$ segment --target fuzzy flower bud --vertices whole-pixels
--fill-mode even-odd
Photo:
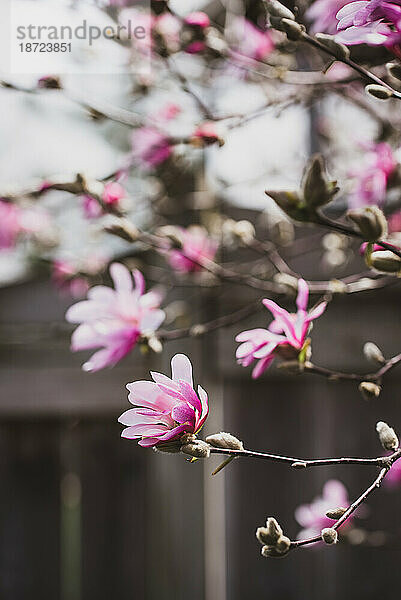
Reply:
[[[387,235],[387,221],[382,211],[377,206],[374,205],[347,211],[347,217],[355,223],[361,235],[365,241],[374,242]]]
[[[312,209],[304,203],[303,199],[297,191],[274,191],[266,190],[265,194],[273,199],[274,201],[279,207],[284,212],[293,220],[301,222],[312,222],[316,221],[316,215],[315,210]]]
[[[401,271],[401,258],[396,255],[392,252],[388,250],[372,252],[369,263],[371,267],[381,272],[392,273],[397,273]]]
[[[326,512],[326,516],[331,519],[336,520],[337,520],[346,512],[346,508],[342,507],[337,507],[337,508],[329,510]]]
[[[243,443],[234,436],[229,433],[224,432],[220,432],[206,437],[206,442],[212,446],[215,447],[234,450],[243,450],[244,448]]]
[[[396,451],[399,445],[399,441],[394,429],[390,427],[387,423],[381,421],[376,424],[376,430],[379,436],[379,439],[383,448],[389,451]]]
[[[59,90],[63,88],[61,81],[59,77],[54,75],[48,75],[40,78],[39,79],[37,83],[38,88],[43,89],[54,89]]]
[[[346,45],[340,43],[335,40],[334,36],[323,33],[316,33],[315,37],[319,42],[327,47],[331,52],[335,53],[337,58],[340,60],[344,60],[348,59],[350,55],[350,52]]]
[[[365,400],[370,400],[376,398],[380,395],[381,389],[381,387],[374,383],[373,382],[369,382],[363,381],[359,386],[359,388],[358,388],[362,395]]]
[[[279,26],[276,27],[288,35],[287,36],[290,41],[298,41],[302,36],[305,30],[305,27],[293,20],[288,18],[284,18],[279,21]]]
[[[377,345],[372,342],[366,342],[363,348],[363,352],[366,358],[370,361],[374,363],[383,364],[385,363],[385,359],[380,349]]]
[[[393,93],[388,88],[381,85],[375,84],[370,84],[365,87],[365,91],[370,95],[376,98],[377,99],[383,100],[387,100],[393,96]]]
[[[295,20],[295,15],[285,6],[277,0],[268,0],[266,3],[266,8],[270,16],[277,17],[282,19],[286,19]]]
[[[398,63],[387,63],[386,66],[387,71],[391,77],[395,78],[396,79],[401,80],[401,65]]]
[[[302,186],[304,201],[307,206],[312,209],[315,209],[326,204],[331,201],[333,197],[337,192],[336,182],[329,181],[326,174],[326,169],[324,160],[322,156],[318,154],[311,157],[306,166],[303,175]]]
[[[182,446],[180,451],[191,456],[195,458],[209,458],[210,454],[210,446],[206,443],[201,440],[196,440],[192,442]]]
[[[333,544],[337,543],[338,539],[338,535],[336,530],[332,528],[326,528],[322,529],[321,534],[322,539],[325,543],[330,545]]]
[[[267,545],[263,546],[261,552],[263,557],[281,558],[285,556],[289,551],[291,546],[291,542],[289,538],[285,536],[281,536],[278,541],[275,545]]]

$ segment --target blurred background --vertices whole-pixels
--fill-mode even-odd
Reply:
[[[239,437],[248,448],[304,458],[339,456],[378,456],[381,451],[374,431],[378,419],[396,426],[401,417],[398,395],[400,371],[390,371],[379,399],[366,403],[352,382],[334,382],[311,375],[296,376],[273,368],[257,381],[235,363],[235,335],[245,328],[265,326],[266,318],[259,312],[245,322],[193,340],[167,342],[161,355],[133,352],[114,368],[90,374],[81,371],[83,356],[70,353],[71,326],[64,319],[65,311],[75,300],[55,286],[46,264],[51,260],[108,262],[123,255],[140,263],[149,285],[165,282],[151,256],[105,234],[102,226],[82,218],[81,199],[62,191],[51,191],[39,203],[54,219],[39,254],[31,242],[0,252],[0,594],[6,600],[82,600],[93,599],[232,600],[281,597],[290,600],[348,597],[355,599],[391,598],[400,584],[401,524],[396,512],[400,488],[387,488],[369,499],[368,509],[354,525],[359,532],[334,548],[303,548],[282,560],[262,560],[254,530],[273,514],[294,539],[300,528],[293,515],[296,507],[320,495],[325,481],[335,478],[344,482],[352,499],[370,483],[372,472],[354,466],[295,471],[279,464],[237,459],[215,477],[210,476],[219,458],[189,464],[182,455],[165,455],[138,447],[135,442],[121,439],[117,418],[128,407],[125,383],[147,378],[149,369],[167,373],[174,352],[186,352],[194,365],[195,378],[209,393],[211,412],[204,432],[228,431]],[[218,215],[220,206],[234,218],[254,222],[260,238],[267,239],[280,232],[283,254],[295,270],[312,281],[337,277],[364,270],[362,259],[347,240],[302,228],[296,231],[263,192],[265,188],[296,186],[306,158],[321,145],[316,126],[328,118],[338,141],[332,161],[344,175],[349,154],[358,146],[349,134],[352,124],[359,123],[365,139],[375,135],[378,123],[333,93],[329,98],[267,110],[260,118],[226,133],[224,148],[206,148],[198,155],[170,166],[170,178],[163,176],[175,205],[174,222],[188,225],[201,210]],[[87,73],[66,73],[62,81],[69,94],[52,91],[35,94],[5,87],[0,90],[0,183],[3,196],[59,174],[65,178],[80,173],[97,180],[121,167],[130,148],[130,132],[123,124],[89,117],[87,109],[70,97],[132,108],[135,73],[94,74],[89,65]],[[395,284],[382,290],[336,296],[312,333],[315,363],[342,371],[369,372],[372,368],[361,353],[364,341],[374,341],[388,357],[399,352],[399,288]],[[168,303],[177,307],[183,324],[201,322],[232,312],[261,295],[245,287],[169,285]],[[270,86],[224,74],[231,79],[229,86],[218,76],[206,85],[206,97],[222,112],[251,111],[264,102]],[[151,199],[158,196],[160,183],[155,174],[133,172],[124,183],[128,192],[128,212],[136,224],[146,227],[151,223]],[[135,102],[157,107],[171,97],[184,108],[177,130],[185,132],[197,115],[192,99],[172,81],[142,98],[136,89]],[[178,12],[204,8],[218,17],[228,3],[178,0],[171,3]],[[36,75],[5,75],[18,88],[35,85]],[[67,9],[83,12],[99,10],[95,3],[70,2]],[[32,0],[25,3],[32,10],[40,3],[55,11],[53,2]],[[196,68],[185,56],[177,58],[184,71]],[[246,261],[249,257],[234,249],[228,259]],[[57,231],[57,244],[48,242]],[[292,249],[293,234],[299,245]]]

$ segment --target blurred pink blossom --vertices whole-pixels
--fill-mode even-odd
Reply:
[[[196,127],[192,135],[194,139],[193,140],[194,145],[197,145],[197,141],[201,146],[207,145],[211,145],[217,142],[222,146],[223,142],[219,136],[215,123],[211,121],[205,121]]]
[[[183,49],[190,54],[195,54],[204,51],[206,47],[205,32],[204,30],[210,25],[210,20],[207,14],[198,10],[186,16],[184,20],[184,25],[186,29],[184,27],[184,40],[185,38],[185,31],[190,30],[190,41],[183,43]]]
[[[240,63],[246,63],[248,59],[262,61],[268,57],[273,51],[275,47],[271,34],[267,31],[263,31],[258,28],[252,23],[244,17],[236,17],[231,24],[231,32],[235,41],[233,45],[233,57]]]
[[[350,206],[355,208],[370,204],[375,204],[380,205],[384,203],[386,196],[388,180],[395,170],[397,163],[390,145],[386,143],[381,143],[377,144],[369,144],[365,146],[368,151],[364,160],[364,164],[361,168],[351,171],[350,175],[355,178],[355,188],[350,197]]]
[[[81,323],[73,333],[71,347],[73,351],[92,349],[102,347],[83,366],[84,370],[93,372],[108,366],[113,366],[127,354],[131,351],[142,334],[150,334],[156,331],[165,318],[165,312],[159,308],[161,300],[160,294],[154,291],[145,293],[145,282],[142,274],[139,270],[132,271],[135,284],[134,290],[131,273],[125,266],[119,263],[113,263],[110,268],[110,273],[114,283],[115,289],[101,285],[91,288],[88,293],[88,299],[77,303],[70,307],[65,317],[70,323]]]
[[[309,504],[305,504],[298,507],[295,511],[295,518],[303,529],[298,533],[297,539],[303,539],[320,535],[322,529],[328,527],[332,527],[334,522],[333,520],[326,517],[325,513],[329,510],[339,507],[347,508],[350,503],[348,497],[348,493],[343,483],[338,480],[333,479],[326,482],[323,488],[322,496],[317,497]],[[347,520],[348,524],[352,517]]]
[[[151,447],[178,440],[186,433],[197,433],[203,425],[208,415],[208,396],[204,389],[199,385],[196,393],[194,388],[191,362],[185,354],[176,354],[171,360],[172,379],[160,373],[151,372],[153,381],[136,381],[126,385],[129,392],[129,400],[136,408],[127,410],[119,417],[119,422],[128,427],[122,431],[122,437],[130,439],[140,439],[139,444],[144,447]]]
[[[52,272],[51,276],[54,284],[61,294],[65,294],[75,298],[83,298],[88,291],[89,287],[87,279],[79,275],[76,267],[71,263],[65,260],[54,260],[52,267]]]
[[[51,220],[47,212],[41,208],[37,207],[22,207],[0,199],[0,250],[13,248],[17,243],[19,235],[24,234],[35,236],[39,235],[50,229],[51,225]]]
[[[205,228],[198,226],[191,226],[186,229],[176,227],[176,234],[181,243],[182,248],[178,249],[173,249],[168,251],[168,260],[173,269],[184,272],[193,272],[202,270],[202,261],[207,260],[213,260],[217,251],[218,243],[210,237]]]
[[[397,487],[401,485],[401,460],[397,460],[392,466],[390,470],[388,472],[384,481],[385,484],[390,487]]]
[[[165,162],[172,155],[172,146],[169,137],[155,128],[146,126],[135,130],[132,135],[132,151],[134,161],[144,168],[150,168],[155,167]]]
[[[316,0],[309,7],[305,14],[307,20],[313,23],[309,31],[314,34],[320,32],[331,34],[337,33],[337,23],[336,16],[339,10],[348,3],[349,0]]]
[[[123,186],[117,182],[110,181],[105,184],[102,195],[102,200],[104,204],[104,209],[96,199],[89,195],[85,195],[83,198],[83,207],[85,216],[90,219],[98,217],[106,213],[108,209],[118,208],[121,200],[126,196],[126,192]]]
[[[264,298],[263,303],[272,314],[274,318],[268,329],[259,328],[242,332],[236,336],[236,341],[241,343],[236,352],[238,363],[245,367],[249,366],[254,360],[258,361],[252,372],[252,377],[257,378],[270,366],[276,356],[287,360],[296,359],[304,345],[311,322],[322,315],[328,303],[323,302],[307,313],[307,309],[309,292],[307,284],[303,279],[299,279],[298,286],[298,294],[296,304],[298,309],[296,314],[289,313],[271,300]]]
[[[2,200],[0,200],[0,249],[9,249],[15,246],[18,235],[21,230],[21,210],[13,204]]]
[[[347,4],[340,9],[336,16],[338,20],[337,29],[341,31],[336,36],[336,40],[347,45],[352,45],[365,43],[374,46],[386,46],[398,56],[400,56],[401,30],[401,8],[399,0],[390,1],[382,0],[357,0]]]

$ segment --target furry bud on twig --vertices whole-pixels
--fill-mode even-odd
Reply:
[[[392,252],[388,250],[384,250],[382,251],[376,251],[371,254],[369,261],[370,266],[378,271],[388,273],[397,273],[401,271],[401,258],[396,255]]]
[[[304,461],[296,461],[291,464],[291,468],[300,469],[298,470],[303,469],[307,467],[307,463]]]
[[[375,205],[369,206],[348,211],[347,216],[357,227],[361,236],[365,241],[374,242],[387,235],[387,222],[383,212]]]
[[[263,557],[281,558],[285,556],[289,552],[291,545],[290,539],[286,536],[282,536],[275,545],[267,545],[263,546],[261,552]]]
[[[346,508],[341,507],[337,507],[337,508],[329,510],[326,512],[326,516],[331,519],[336,520],[337,520],[346,512]]]
[[[391,77],[395,78],[396,79],[401,80],[401,65],[398,63],[387,63],[386,66],[387,71]]]
[[[275,518],[269,517],[266,522],[266,527],[259,527],[256,532],[256,536],[258,540],[261,544],[272,545],[276,544],[276,543],[283,534],[283,530],[282,529]]]
[[[303,195],[305,204],[310,208],[315,209],[326,204],[331,201],[333,197],[337,192],[336,182],[330,182],[327,177],[324,159],[321,155],[316,154],[309,160],[305,168],[303,176],[302,185]]]
[[[213,434],[206,437],[206,442],[214,447],[227,449],[238,450],[243,450],[244,448],[243,443],[230,433],[221,432],[219,433]]]
[[[360,383],[359,388],[358,388],[362,395],[365,400],[370,400],[376,398],[380,395],[381,389],[381,387],[375,383],[364,381]]]
[[[270,16],[279,18],[284,19],[289,19],[295,21],[295,16],[293,12],[277,0],[268,0],[266,3],[266,8]]]
[[[208,458],[210,455],[210,446],[206,443],[201,440],[196,440],[193,442],[185,445],[181,447],[181,452],[189,455],[195,458]]]
[[[376,430],[379,436],[379,439],[383,448],[389,451],[396,451],[399,445],[399,441],[394,429],[390,427],[387,423],[381,421],[376,424]]]
[[[390,99],[393,95],[393,93],[388,88],[381,85],[374,84],[370,84],[365,87],[365,91],[370,95],[378,99],[382,100],[386,100]]]
[[[261,552],[264,557],[274,557],[276,558],[284,556],[290,550],[291,542],[289,538],[283,535],[283,531],[275,518],[269,517],[266,522],[266,527],[259,527],[256,531],[256,536],[258,540],[263,546]]]
[[[323,33],[316,33],[315,38],[322,44],[328,48],[331,52],[335,53],[336,57],[340,60],[345,60],[349,58],[350,52],[348,48],[344,45],[340,43],[335,40],[334,36]]]
[[[321,534],[322,539],[325,543],[330,545],[333,544],[337,543],[338,539],[338,535],[336,530],[332,528],[326,528],[322,529]]]
[[[311,210],[311,208],[305,205],[299,193],[295,191],[276,191],[266,190],[265,194],[274,200],[274,201],[279,207],[284,212],[291,218],[296,221],[303,222],[314,222],[316,219],[315,211]]]
[[[288,18],[284,18],[280,20],[278,28],[285,33],[290,41],[297,41],[302,38],[302,36],[305,31],[305,27],[293,20]]]
[[[366,342],[363,348],[363,352],[366,358],[373,363],[384,364],[386,361],[380,349],[377,345],[372,342]]]

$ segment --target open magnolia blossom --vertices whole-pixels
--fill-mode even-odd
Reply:
[[[388,181],[391,176],[394,172],[397,166],[397,162],[390,145],[383,142],[376,144],[369,144],[365,145],[367,152],[365,158],[364,165],[360,168],[350,172],[351,176],[355,177],[355,187],[349,201],[350,206],[355,208],[369,204],[376,204],[380,206],[384,203],[386,196]]]
[[[130,439],[139,439],[139,445],[146,447],[158,446],[168,443],[179,442],[185,433],[197,434],[206,420],[209,410],[207,393],[199,384],[196,392],[194,388],[192,372],[192,365],[188,357],[183,354],[176,354],[171,361],[172,379],[160,373],[151,372],[153,381],[138,381],[127,384],[129,392],[128,400],[136,407],[125,412],[119,417],[119,422],[127,426],[122,433],[122,437]]]
[[[322,495],[316,498],[309,504],[305,504],[298,507],[295,511],[295,517],[298,522],[303,528],[299,533],[297,537],[300,539],[312,537],[320,534],[321,530],[325,528],[329,528],[333,526],[334,521],[326,516],[326,512],[341,507],[346,508],[349,504],[348,494],[346,489],[342,482],[333,479],[326,482],[323,488]]]
[[[148,335],[157,330],[165,318],[165,312],[160,309],[161,295],[155,291],[145,292],[145,281],[142,273],[138,270],[131,272],[123,265],[119,263],[113,263],[110,267],[110,274],[113,280],[115,289],[101,285],[91,288],[88,293],[88,299],[77,303],[70,307],[65,317],[70,323],[81,323],[73,334],[71,347],[73,351],[101,348],[83,366],[84,370],[94,372],[106,367],[114,365],[132,350],[141,335]],[[133,285],[133,278],[135,282],[135,289]]]
[[[236,336],[236,341],[241,343],[236,352],[236,358],[241,366],[248,367],[254,360],[258,361],[253,370],[252,377],[257,378],[270,366],[276,356],[288,360],[297,358],[305,343],[307,334],[312,321],[322,315],[328,303],[323,302],[310,311],[307,311],[309,292],[308,286],[304,280],[300,279],[298,283],[298,293],[296,303],[298,309],[296,314],[288,312],[273,301],[268,299],[263,299],[263,304],[272,314],[274,318],[268,329],[259,328],[242,332]]]
[[[340,32],[336,36],[337,41],[349,45],[361,44],[365,43],[369,45],[376,46],[384,45],[394,52],[398,56],[400,56],[401,30],[401,8],[399,0],[392,1],[378,0],[357,0],[349,3],[342,7],[337,14],[338,23],[337,27]]]

